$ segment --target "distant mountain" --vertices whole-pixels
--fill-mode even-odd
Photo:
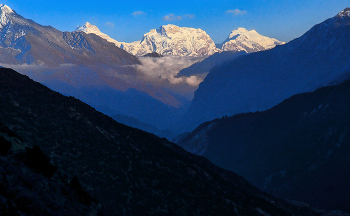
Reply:
[[[348,48],[350,47],[350,26],[349,7],[334,17],[327,20],[315,26],[302,36],[284,45],[278,46],[270,50],[253,53],[243,56],[228,63],[212,70],[201,84],[196,92],[188,112],[183,119],[182,123],[187,126],[187,130],[192,130],[202,122],[226,115],[231,115],[236,113],[249,112],[268,109],[293,95],[298,93],[312,91],[322,86],[338,82],[348,76],[348,72],[350,68],[350,53]]]
[[[194,64],[189,67],[183,69],[178,73],[177,77],[186,76],[186,77],[198,75],[204,75],[208,74],[210,70],[216,66],[218,66],[230,61],[240,56],[247,54],[245,51],[238,52],[234,51],[223,51],[225,52],[216,53],[201,61]]]
[[[207,33],[200,29],[181,27],[171,24],[162,26],[157,29],[153,29],[144,35],[141,40],[130,43],[116,41],[105,34],[100,32],[97,27],[88,23],[83,26],[77,28],[77,31],[83,31],[89,34],[94,33],[115,44],[119,47],[136,56],[143,56],[155,52],[165,56],[171,55],[180,56],[189,56],[198,57],[211,55],[218,51],[215,44]]]
[[[177,76],[179,77],[184,76],[190,76],[209,73],[210,70],[216,66],[222,65],[224,63],[232,60],[244,54],[267,50],[273,48],[277,45],[281,45],[285,43],[272,38],[267,37],[259,34],[254,30],[249,31],[244,28],[238,28],[237,30],[233,30],[230,34],[228,38],[221,44],[216,46],[223,51],[214,54],[202,61],[194,64],[187,68],[182,69]]]
[[[172,131],[170,129],[166,130],[161,130],[149,124],[139,121],[138,119],[123,115],[111,115],[112,118],[118,122],[132,127],[137,128],[142,130],[156,135],[160,137],[164,137],[170,140],[176,137],[176,134]]]
[[[117,46],[120,47],[121,43],[112,38],[106,34],[102,33],[97,26],[93,25],[88,22],[87,22],[82,26],[78,26],[76,29],[77,32],[81,31],[86,33],[87,34],[93,34],[97,35],[106,40],[113,43]]]
[[[21,72],[59,92],[76,97],[96,107],[105,107],[117,114],[127,115],[149,123],[161,128],[168,128],[170,122],[177,120],[183,114],[182,105],[174,96],[166,92],[163,88],[148,84],[141,79],[135,79],[141,73],[134,67],[141,64],[138,58],[117,47],[114,43],[108,42],[113,40],[99,31],[97,27],[87,23],[79,31],[69,32],[62,32],[50,26],[43,26],[22,17],[6,5],[2,5],[0,9],[0,66],[17,68]],[[154,110],[160,111],[157,116]]]
[[[213,54],[218,51],[214,43],[208,34],[204,31],[200,29],[189,28],[185,27],[181,27],[174,25],[170,24],[168,25],[164,25],[157,29],[153,29],[149,32],[143,35],[142,40],[131,43],[122,43],[121,48],[137,56],[142,56],[149,53],[156,52],[160,54],[165,56],[169,55],[182,56],[191,56],[195,57],[208,56]]]
[[[92,35],[88,35],[81,32],[62,32],[57,30],[50,26],[43,26],[22,17],[6,5],[0,6],[0,46],[0,55],[3,63],[14,64],[21,64],[49,66],[62,66],[84,65],[90,69],[94,69],[99,72],[98,67],[94,68],[94,64],[108,64],[113,69],[127,71],[131,72],[131,70],[122,69],[127,65],[134,64],[139,64],[137,58],[118,48],[110,45],[99,37]]]
[[[350,188],[348,183],[350,179],[349,167],[350,163],[349,157],[350,153],[350,81],[345,81],[344,83],[328,87],[324,87],[314,92],[295,95],[269,110],[261,112],[235,115],[231,117],[226,117],[208,122],[202,124],[191,133],[180,140],[178,144],[190,152],[205,156],[215,164],[238,173],[260,189],[289,200],[296,200],[308,203],[315,206],[333,210],[342,210],[350,213]]]
[[[151,53],[146,54],[142,57],[156,57],[154,58],[160,57],[164,57],[164,56],[156,52],[153,52]]]
[[[254,30],[248,31],[247,29],[243,28],[238,28],[237,30],[233,30],[228,37],[222,44],[220,48],[224,51],[244,51],[248,53],[256,52],[266,50],[273,48],[277,45],[281,45],[285,43],[277,40],[278,39],[271,38],[264,36],[261,35]]]
[[[29,145],[38,144],[59,168],[67,170],[68,174],[80,176],[80,184],[101,203],[104,215],[217,215],[270,215],[321,215],[309,208],[300,208],[261,192],[237,175],[232,172],[217,167],[204,158],[191,154],[174,144],[148,133],[120,124],[73,97],[66,97],[9,69],[0,68],[0,119],[7,127],[15,132]]]

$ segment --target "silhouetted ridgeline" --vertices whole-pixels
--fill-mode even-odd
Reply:
[[[340,84],[328,87],[324,87],[313,92],[295,95],[269,110],[260,112],[234,115],[204,123],[177,143],[192,153],[200,154],[208,158],[215,164],[238,173],[260,189],[286,199],[302,201],[320,207],[333,210],[341,210],[350,212],[350,188],[348,183],[350,180],[349,161],[350,149],[350,81],[346,81]]]
[[[27,145],[39,145],[43,152],[50,157],[53,163],[60,170],[64,170],[71,176],[77,175],[80,181],[78,185],[73,181],[70,186],[78,190],[82,187],[102,204],[105,214],[110,215],[255,215],[265,214],[276,215],[318,215],[312,209],[295,207],[288,203],[261,192],[239,176],[230,171],[224,170],[214,165],[205,158],[187,152],[173,143],[150,134],[118,123],[111,118],[100,113],[82,102],[71,97],[66,97],[49,89],[10,69],[1,68],[0,73],[0,121],[20,136]],[[82,204],[89,200],[81,199]],[[77,196],[83,192],[76,191]]]

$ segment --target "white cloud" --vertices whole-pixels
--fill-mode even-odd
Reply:
[[[188,14],[181,16],[177,16],[173,14],[169,14],[165,16],[161,19],[165,21],[181,20],[184,18],[191,19],[195,17],[196,16],[192,14]]]
[[[202,58],[179,57],[173,56],[165,56],[167,57],[157,58],[145,57],[139,58],[141,65],[133,65],[141,74],[142,79],[157,85],[164,85],[167,83],[174,84],[184,84],[194,86],[198,86],[200,82],[202,82],[204,78],[200,77],[193,76],[189,77],[175,77],[181,69],[188,67],[193,64],[204,59]]]
[[[241,15],[243,15],[247,13],[247,11],[243,10],[235,9],[233,10],[228,10],[227,9],[226,14],[232,14],[236,16]]]
[[[106,26],[113,28],[115,26],[114,23],[110,22],[106,22],[105,25]]]
[[[175,16],[174,14],[170,14],[165,16],[161,19],[165,21],[167,21],[180,20],[183,18],[180,16]]]
[[[132,13],[132,16],[138,16],[143,15],[147,15],[145,12],[141,11],[136,11]]]

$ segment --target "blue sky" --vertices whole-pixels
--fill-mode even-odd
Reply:
[[[261,34],[279,39],[286,42],[300,36],[314,25],[332,17],[345,8],[350,6],[350,0],[242,0],[238,1],[232,0],[208,0],[144,1],[135,1],[131,0],[115,1],[104,0],[98,1],[87,0],[83,1],[77,0],[62,0],[58,1],[38,0],[6,0],[1,2],[7,4],[19,14],[36,22],[43,25],[50,25],[62,31],[73,31],[78,25],[82,25],[87,21],[98,26],[100,30],[118,41],[129,42],[138,40],[151,29],[154,29],[166,24],[174,24],[183,27],[201,28],[206,31],[217,44],[223,42],[231,31],[239,27],[243,27],[249,30],[254,29]]]

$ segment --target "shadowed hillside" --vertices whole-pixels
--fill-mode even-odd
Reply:
[[[102,114],[82,102],[71,97],[65,97],[28,78],[9,69],[0,69],[0,121],[20,136],[29,145],[38,144],[44,153],[49,156],[59,169],[64,169],[71,175],[77,175],[83,187],[96,198],[103,206],[107,215],[218,215],[259,215],[263,214],[278,215],[318,215],[312,209],[298,208],[260,192],[241,177],[230,171],[224,170],[212,164],[205,158],[191,154],[174,144],[148,133],[117,123],[113,119]]]

